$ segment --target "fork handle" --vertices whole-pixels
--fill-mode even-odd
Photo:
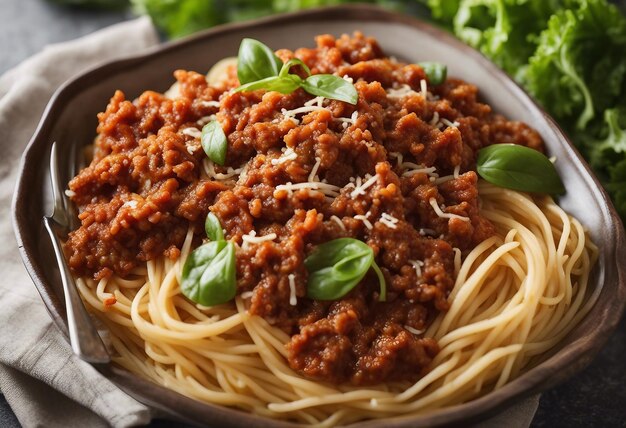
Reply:
[[[106,364],[110,362],[110,357],[79,295],[76,284],[67,265],[61,246],[59,235],[55,231],[56,223],[54,219],[48,217],[44,217],[44,225],[50,236],[58,266],[59,266],[65,297],[67,320],[70,342],[73,352],[84,361],[95,364]]]

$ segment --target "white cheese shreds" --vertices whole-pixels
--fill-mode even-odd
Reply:
[[[218,101],[208,101],[203,100],[199,102],[201,103],[200,104],[205,107],[214,107],[219,108],[220,106],[220,102]]]
[[[196,122],[198,125],[203,126],[210,122],[214,120],[216,120],[217,116],[214,114],[211,115],[202,117],[198,120]]]
[[[338,216],[334,215],[332,215],[331,217],[330,215],[330,220],[334,221],[337,225],[338,224],[343,231],[346,231],[346,228],[343,222]]]
[[[435,111],[432,118],[429,123],[432,126],[437,126],[439,122],[439,113],[436,111]]]
[[[402,98],[408,95],[418,94],[409,86],[410,85],[404,84],[402,85],[401,85],[397,88],[392,88],[388,90],[387,91],[387,97],[390,98]]]
[[[445,126],[452,127],[457,127],[461,124],[459,122],[455,121],[453,122],[445,118],[442,118],[441,121]]]
[[[317,157],[315,157],[316,162],[315,163],[308,177],[308,181],[310,182],[314,182],[319,181],[319,177],[316,176],[318,170],[321,163],[321,158]]]
[[[243,243],[242,245],[242,249],[247,249],[250,244],[257,244],[268,241],[271,241],[277,238],[276,233],[271,233],[267,235],[261,236],[256,236],[256,231],[252,230],[249,234],[242,236]]]
[[[202,137],[202,133],[201,130],[198,129],[193,127],[189,127],[182,130],[182,134],[193,137],[194,138],[200,138]]]
[[[297,155],[292,148],[287,148],[285,150],[284,148],[282,155],[278,158],[270,160],[272,165],[277,165],[290,161],[297,159]]]
[[[465,221],[469,221],[471,220],[467,217],[462,216],[450,213],[446,213],[442,211],[442,210],[437,203],[436,199],[434,198],[430,198],[429,201],[430,204],[433,208],[436,214],[441,218],[446,218],[450,219],[454,218]]]
[[[344,75],[342,78],[348,82],[350,83],[354,83],[354,82],[353,78],[347,75]]]
[[[213,162],[206,157],[203,161],[203,166],[206,173],[209,178],[219,181],[231,180],[232,179],[243,172],[244,168],[242,167],[235,169],[231,167],[227,167],[226,173],[219,173],[215,171],[215,166]]]
[[[293,274],[289,274],[288,277],[289,284],[290,290],[290,296],[289,303],[292,307],[297,305],[297,300],[295,282],[295,275]]]
[[[380,218],[380,222],[382,223],[386,226],[392,229],[396,229],[397,228],[397,224],[399,221],[398,219],[394,217],[387,213],[383,213]]]
[[[287,183],[276,186],[276,191],[284,190],[288,192],[290,196],[294,190],[308,189],[311,190],[317,190],[327,196],[338,197],[340,188],[337,186],[322,182],[309,182],[292,184],[291,181]]]
[[[253,292],[251,291],[246,291],[242,293],[241,293],[240,297],[243,299],[248,299],[252,297],[253,296]]]
[[[68,189],[66,190],[65,191],[65,195],[70,198],[75,196],[77,194],[73,191]]]
[[[138,203],[136,200],[132,200],[124,202],[123,206],[125,207],[129,207],[129,208],[133,209],[137,207]]]
[[[377,175],[372,176],[366,175],[365,178],[366,180],[363,184],[361,177],[357,177],[356,180],[355,188],[350,194],[350,198],[355,198],[360,195],[364,195],[366,194],[365,190],[373,185],[377,180]]]
[[[362,221],[368,230],[374,229],[372,224],[368,219],[371,214],[369,211],[364,215],[356,215],[355,214],[354,219]]]
[[[422,276],[422,273],[421,268],[424,264],[424,262],[419,260],[409,260],[409,262],[414,268],[416,272],[416,274],[418,278]]]
[[[443,176],[434,180],[435,185],[436,184],[440,184],[454,179],[458,179],[459,177],[460,169],[460,165],[457,165],[454,169],[453,174],[451,175]]]
[[[432,229],[426,228],[420,228],[419,230],[419,234],[423,236],[434,236],[436,235],[436,231]]]
[[[400,169],[403,170],[402,177],[409,177],[416,174],[420,173],[424,173],[432,177],[438,177],[435,167],[425,167],[424,165],[420,165],[410,162],[404,162],[400,165]]]
[[[397,167],[400,168],[403,162],[403,156],[401,153],[397,152],[389,152],[388,154],[390,158],[392,158],[396,159],[397,163]]]
[[[318,96],[304,103],[305,106],[312,106],[317,105],[315,106],[322,107],[323,105],[324,97],[320,96]]]
[[[340,118],[333,118],[338,121],[343,122],[346,126],[342,127],[345,129],[349,123],[350,124],[353,125],[356,121],[358,117],[358,111],[355,110],[352,114],[350,118],[338,117]]]
[[[426,80],[422,79],[420,81],[420,87],[421,93],[424,99],[427,99],[428,95],[427,84]]]
[[[424,330],[419,330],[407,325],[404,325],[404,328],[411,333],[415,335],[420,335],[424,333],[426,331]]]
[[[461,258],[462,254],[460,249],[455,247],[453,250],[455,254],[454,258],[455,276],[458,275],[459,272],[461,268]]]

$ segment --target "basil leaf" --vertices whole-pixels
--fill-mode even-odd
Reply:
[[[283,63],[268,46],[254,39],[246,38],[241,42],[238,54],[237,73],[241,85],[278,75]]]
[[[183,267],[181,283],[181,291],[186,297],[195,302],[207,306],[212,306],[228,302],[236,296],[236,274],[235,245],[231,242],[221,240],[210,242],[199,247],[189,254]]]
[[[219,165],[225,165],[227,146],[227,138],[219,122],[213,120],[202,128],[201,143],[204,150],[210,160]]]
[[[310,76],[302,82],[302,88],[309,93],[315,95],[346,102],[353,105],[357,104],[358,94],[353,84],[338,76],[326,74],[319,74]]]
[[[209,212],[205,221],[205,231],[208,238],[212,241],[217,241],[224,240],[223,230],[219,220],[213,213]]]
[[[371,266],[374,259],[373,250],[364,242],[351,238],[339,238],[320,245],[305,259],[304,263],[309,273],[307,288],[307,297],[317,300],[335,300],[341,298],[353,289],[363,278]]]
[[[435,62],[421,62],[417,64],[424,70],[427,77],[428,81],[431,85],[438,85],[442,83],[446,80],[447,74],[447,66],[443,64]]]
[[[381,270],[380,268],[374,260],[372,263],[372,268],[375,272],[378,278],[380,284],[380,288],[379,301],[382,302],[386,301],[386,281],[384,275]]]
[[[247,92],[262,89],[269,91],[275,91],[284,94],[289,94],[300,87],[302,80],[299,76],[291,74],[282,77],[276,76],[267,78],[240,86],[234,90],[237,92],[243,91]]]
[[[521,191],[538,193],[561,194],[565,192],[564,186],[554,166],[545,155],[535,150],[523,146],[512,144],[495,144],[479,150],[477,162],[477,170],[482,178],[498,186]]]
[[[309,67],[301,60],[297,58],[293,58],[288,61],[289,62],[284,63],[279,73],[279,76],[282,77],[287,76],[291,68],[298,65],[302,67],[307,75],[308,76],[312,75],[311,74]]]

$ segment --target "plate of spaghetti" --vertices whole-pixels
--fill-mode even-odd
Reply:
[[[483,418],[508,403],[556,384],[587,365],[620,319],[626,295],[623,228],[608,198],[557,126],[507,76],[470,48],[424,23],[373,8],[346,6],[299,13],[217,28],[138,57],[107,64],[70,81],[56,95],[26,153],[22,173],[15,198],[16,229],[25,262],[54,319],[64,327],[63,296],[43,231],[34,227],[49,208],[45,166],[52,141],[66,154],[62,171],[67,201],[77,212],[76,224],[65,240],[64,251],[84,303],[100,331],[113,362],[97,368],[132,395],[179,418],[200,424],[210,420],[220,426],[436,426]]]

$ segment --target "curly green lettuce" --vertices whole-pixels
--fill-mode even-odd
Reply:
[[[425,0],[430,7],[434,18],[452,30],[460,38],[486,55],[523,85],[528,91],[561,125],[590,164],[610,194],[622,218],[626,221],[626,137],[624,119],[626,112],[626,18],[617,7],[604,0]]]

